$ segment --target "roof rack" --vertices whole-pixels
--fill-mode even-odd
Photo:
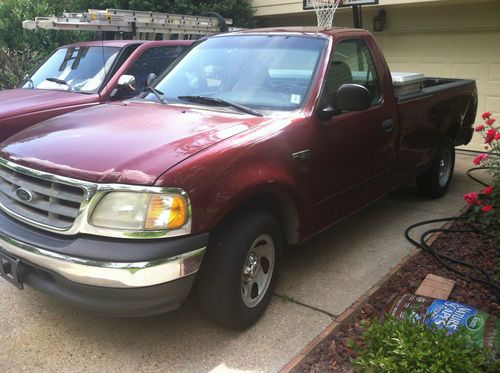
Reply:
[[[125,33],[132,33],[135,39],[155,39],[157,34],[161,34],[163,39],[168,39],[175,35],[184,39],[194,39],[202,36],[215,34],[228,30],[233,31],[237,29],[226,27],[233,24],[231,19],[226,19],[215,13],[210,13],[206,16],[199,16],[118,9],[109,9],[103,10],[91,9],[87,12],[81,13],[65,13],[61,16],[37,17],[33,20],[23,20],[23,28],[30,30],[42,29],[51,30],[77,30]]]

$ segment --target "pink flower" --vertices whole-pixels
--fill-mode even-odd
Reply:
[[[491,195],[493,191],[494,187],[493,189],[493,186],[489,186],[487,187],[483,190],[483,194],[487,195]]]
[[[485,128],[485,126],[483,125],[478,125],[475,129],[476,132],[480,132],[484,130]]]
[[[491,112],[486,112],[483,114],[482,115],[483,120],[486,120],[487,119],[492,115]]]
[[[500,140],[500,133],[497,133],[494,138],[494,140]]]
[[[490,144],[495,138],[497,134],[497,130],[495,129],[492,129],[488,130],[486,135],[485,142],[486,144]]]
[[[492,126],[496,121],[496,119],[495,118],[491,118],[487,120],[486,119],[486,124],[490,126]]]
[[[493,210],[493,206],[491,205],[485,205],[481,210],[485,213],[487,213]]]
[[[474,164],[477,165],[478,165],[485,160],[488,159],[488,154],[481,154],[477,156],[473,161]]]
[[[474,204],[478,199],[478,193],[474,192],[472,192],[464,195],[464,199],[469,206]]]

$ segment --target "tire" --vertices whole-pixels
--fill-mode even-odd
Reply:
[[[280,267],[283,242],[279,223],[273,215],[264,211],[245,211],[226,221],[214,233],[209,242],[209,246],[198,279],[198,295],[201,308],[212,319],[218,323],[229,328],[240,330],[247,328],[258,320],[267,308],[275,288]]]
[[[453,174],[455,161],[455,149],[453,140],[446,136],[441,143],[431,167],[426,171],[417,177],[417,186],[420,194],[432,198],[440,198],[446,193],[451,182]]]

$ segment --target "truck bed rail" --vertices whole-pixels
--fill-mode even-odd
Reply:
[[[430,96],[460,87],[466,86],[471,84],[475,84],[474,80],[461,79],[439,78],[432,78],[427,78],[423,83],[422,88],[419,92],[412,93],[404,95],[397,95],[398,103],[401,103],[413,100],[419,99]]]

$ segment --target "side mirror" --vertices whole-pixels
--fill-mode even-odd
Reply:
[[[25,80],[28,84],[28,87],[29,89],[33,89],[34,87],[34,83],[32,79],[29,79],[29,74],[25,74],[24,78],[23,79],[23,83]],[[17,86],[16,88],[18,88]],[[20,89],[20,86],[19,87]]]
[[[118,81],[118,86],[126,88],[132,91],[134,91],[136,90],[136,86],[135,77],[131,75],[121,75]]]
[[[156,78],[157,77],[155,73],[149,73],[147,78],[147,82],[146,86],[151,86],[154,81]]]
[[[361,85],[357,84],[344,84],[339,87],[336,96],[336,109],[343,111],[361,111],[365,110],[369,108],[373,99],[372,95],[367,88]]]
[[[331,119],[337,112],[336,108],[335,110],[331,105],[328,105],[328,106],[320,108],[317,112],[316,114],[319,119],[323,121],[325,121]]]

